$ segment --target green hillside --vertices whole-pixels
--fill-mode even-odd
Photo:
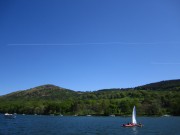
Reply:
[[[27,90],[14,92],[0,97],[0,113],[4,113],[7,112],[11,113],[30,114],[42,114],[46,115],[50,114],[79,115],[85,115],[89,114],[94,115],[108,115],[112,114],[119,115],[130,115],[132,110],[132,106],[136,105],[138,115],[161,115],[165,114],[176,115],[180,115],[180,90],[179,88],[180,80],[168,80],[149,84],[133,88],[121,89],[117,88],[109,89],[104,89],[96,91],[90,92],[79,92],[67,89],[52,85],[44,85],[33,88]]]
[[[180,90],[180,79],[176,79],[178,80],[169,80],[153,83],[152,83],[145,85],[134,88],[136,89],[151,90]]]
[[[2,99],[13,100],[32,100],[30,99],[37,100],[35,99],[40,100],[65,100],[76,97],[77,96],[77,92],[76,92],[72,90],[67,89],[56,86],[55,85],[47,84],[48,85],[44,85],[33,88],[26,90],[14,92],[1,97]]]

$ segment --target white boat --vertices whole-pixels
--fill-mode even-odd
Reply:
[[[6,113],[4,115],[5,118],[9,118],[12,119],[16,118],[16,114],[12,114]]]
[[[170,115],[166,114],[164,115],[162,116],[164,117],[170,117]]]

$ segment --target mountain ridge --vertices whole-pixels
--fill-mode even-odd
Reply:
[[[176,90],[180,90],[180,79],[175,79],[171,80],[165,80],[157,82],[155,82],[151,83],[136,87],[133,89],[137,89],[152,90],[165,90],[169,89],[173,90],[171,89]]]
[[[157,82],[149,83],[144,85],[131,88],[113,88],[101,89],[93,91],[90,92],[112,91],[123,90],[135,89],[133,90],[169,90],[167,89],[172,90],[180,90],[180,79],[175,79],[171,80],[165,80]],[[83,91],[77,91],[61,87],[56,85],[50,84],[45,84],[43,85],[42,85],[31,88],[24,90],[20,90],[10,93],[3,95],[0,97],[6,96],[10,96],[14,94],[20,95],[24,93],[25,92],[27,92],[27,95],[34,92],[36,93],[40,93],[44,91],[45,90],[49,90],[49,92],[54,90],[55,91],[59,92],[62,91],[67,91],[77,93],[83,93]]]

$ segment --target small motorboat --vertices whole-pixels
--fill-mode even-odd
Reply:
[[[4,116],[6,118],[12,119],[16,118],[16,114],[13,114],[5,113]]]

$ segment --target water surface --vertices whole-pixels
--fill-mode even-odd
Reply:
[[[131,121],[131,117],[96,117],[76,116],[78,117],[70,116],[45,116],[17,115],[16,119],[7,119],[2,116],[4,115],[0,115],[0,135],[179,135],[180,133],[180,127],[179,125],[180,121],[180,117],[139,117],[138,116],[137,121],[142,123],[145,127],[140,127],[126,128],[120,126],[123,124]]]

